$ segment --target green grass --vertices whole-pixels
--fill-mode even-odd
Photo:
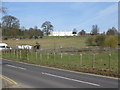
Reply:
[[[90,67],[105,68],[109,68],[109,60],[110,60],[110,68],[113,69],[118,69],[118,53],[116,52],[112,52],[111,55],[110,59],[109,58],[109,54],[108,52],[100,53],[95,54],[95,56],[91,53],[86,53],[82,54],[82,65],[81,62],[81,56],[79,54],[75,54],[75,55],[67,53],[67,54],[62,53],[62,55],[61,57],[61,53],[56,53],[55,55],[53,51],[53,53],[42,53],[34,52],[30,52],[26,54],[25,50],[24,52],[23,50],[20,55],[20,51],[16,51],[16,54],[13,50],[10,54],[10,52],[6,52],[5,54],[5,52],[1,55],[5,58],[7,58],[19,60],[29,62],[31,62],[42,65],[46,64],[47,65],[55,65],[68,66],[75,67],[75,66],[79,67],[77,66],[82,67]]]
[[[2,53],[2,57],[5,58],[13,60],[16,60],[24,62],[32,63],[40,65],[50,66],[55,67],[66,69],[75,70],[75,71],[92,72],[104,75],[108,75],[110,71],[109,71],[110,69],[114,71],[112,71],[112,76],[117,76],[118,64],[118,56],[119,56],[117,51],[112,51],[110,59],[110,64],[109,61],[109,52],[100,51],[102,52],[92,50],[94,51],[91,51],[91,50],[80,52],[63,52],[61,58],[61,52],[56,52],[54,55],[54,52],[41,52],[37,53],[32,51],[28,53],[27,54],[25,50],[23,50],[20,54],[20,50],[15,52],[14,53],[13,49],[11,53],[8,51]],[[8,44],[9,46],[13,47],[17,45],[27,44],[30,45],[34,46],[36,43],[37,41],[41,46],[41,48],[50,48],[48,49],[60,48],[62,45],[63,49],[65,47],[70,47],[81,48],[81,49],[87,46],[88,47],[90,47],[85,44],[86,40],[89,36],[83,36],[81,37],[45,37],[41,39],[31,39],[13,40],[11,39],[7,40],[3,40],[3,42]],[[80,54],[82,54],[82,64],[81,62],[81,58]],[[93,49],[96,49],[96,47],[93,47]],[[95,58],[94,56],[93,52],[94,54],[95,52]]]
[[[16,60],[22,62],[30,63],[44,66],[54,67],[70,70],[82,72],[91,73],[97,74],[110,76],[115,77],[119,77],[120,75],[118,73],[118,53],[114,51],[114,52],[111,53],[111,56],[109,61],[109,53],[107,52],[97,53],[94,58],[93,60],[93,54],[89,52],[87,53],[83,53],[82,56],[82,65],[81,62],[81,58],[80,53],[78,54],[79,53],[74,53],[74,55],[70,53],[64,54],[66,53],[62,53],[63,54],[61,58],[61,53],[59,53],[54,54],[54,52],[50,53],[50,51],[48,55],[48,52],[46,53],[31,52],[27,53],[26,52],[25,50],[20,53],[19,49],[18,51],[14,52],[15,51],[9,52],[11,51],[4,51],[2,54],[2,58],[4,58],[12,60]],[[110,61],[110,63],[108,62]]]

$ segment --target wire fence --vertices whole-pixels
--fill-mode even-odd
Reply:
[[[36,52],[25,49],[26,50],[13,49],[15,50],[6,50],[2,51],[2,56],[3,58],[7,58],[16,60],[21,61],[32,63],[34,63],[40,65],[52,65],[50,66],[54,65],[63,66],[67,66],[76,67],[74,66],[81,67],[88,67],[95,68],[93,67],[101,68],[112,69],[116,69],[117,71],[118,67],[118,53],[116,52],[104,52],[100,53],[86,52],[88,53],[80,52],[63,52],[47,51],[42,51]]]
[[[25,50],[16,49],[13,49],[9,50],[3,50],[2,53],[2,58],[13,60],[16,60],[22,62],[30,63],[40,65],[46,66],[50,66],[60,68],[72,70],[77,71],[83,72],[92,73],[103,75],[118,77],[120,77],[119,73],[118,72],[119,65],[118,64],[118,52],[117,50],[109,52],[104,51],[102,52],[96,52],[90,51],[84,52],[67,52],[51,50],[41,50],[37,51],[24,49]]]

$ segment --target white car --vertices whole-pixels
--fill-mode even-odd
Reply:
[[[9,47],[7,47],[9,46],[5,43],[0,43],[0,50],[13,49]]]

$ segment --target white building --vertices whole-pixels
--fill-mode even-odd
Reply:
[[[78,34],[73,34],[73,31],[54,31],[50,32],[50,35],[48,36],[74,36],[75,35],[76,36]]]

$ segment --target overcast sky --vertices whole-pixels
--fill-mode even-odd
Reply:
[[[8,8],[8,13],[6,14],[12,15],[16,17],[20,20],[20,25],[25,27],[26,28],[35,27],[33,26],[38,26],[38,28],[41,28],[42,23],[46,21],[50,21],[54,27],[54,30],[59,31],[70,31],[74,29],[72,28],[76,28],[78,32],[83,29],[87,31],[88,32],[90,32],[92,28],[92,25],[96,25],[97,24],[100,29],[100,32],[107,31],[108,29],[113,27],[113,26],[117,28],[118,26],[118,3],[116,2],[4,2],[3,5],[4,6]]]

